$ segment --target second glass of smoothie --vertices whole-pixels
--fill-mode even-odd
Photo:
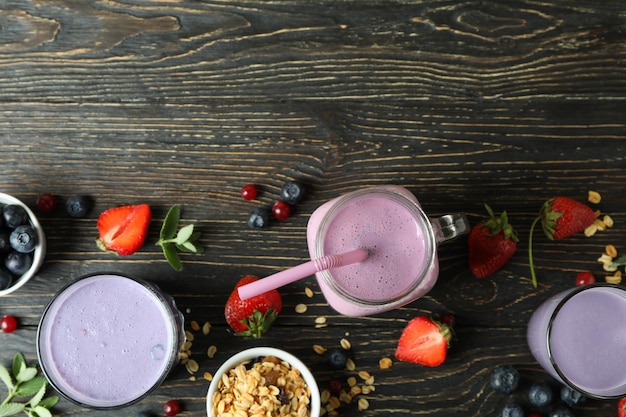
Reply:
[[[313,260],[329,255],[345,253],[358,248],[367,249],[368,257],[363,261],[349,265],[322,270],[316,274],[320,287],[329,304],[339,313],[350,316],[371,315],[394,309],[415,300],[428,292],[436,282],[439,270],[437,254],[437,244],[469,232],[469,225],[464,214],[456,214],[433,219],[428,218],[421,208],[415,196],[405,188],[391,185],[358,190],[332,200],[319,207],[312,215],[307,226],[307,236],[309,251]]]

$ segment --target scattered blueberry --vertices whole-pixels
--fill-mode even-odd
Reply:
[[[562,405],[560,405],[550,411],[549,416],[550,417],[574,417],[574,415],[570,409]]]
[[[560,392],[560,397],[562,401],[570,407],[574,407],[583,403],[587,399],[584,395],[577,391],[569,387],[570,386],[563,385]]]
[[[552,389],[548,384],[544,383],[533,383],[530,387],[528,392],[528,396],[530,404],[534,406],[539,408],[544,407],[551,403],[553,398]]]
[[[494,369],[491,375],[490,384],[493,389],[497,391],[505,394],[509,394],[516,390],[519,383],[520,377],[518,371],[510,365],[504,365],[498,367]]]
[[[293,181],[288,181],[282,186],[281,191],[281,200],[293,205],[298,203],[302,201],[306,193],[306,189],[303,184]]]
[[[67,199],[66,204],[66,211],[68,215],[73,218],[82,218],[86,216],[91,208],[91,203],[90,199],[86,196],[72,196]]]
[[[13,229],[20,225],[27,224],[29,220],[28,215],[26,211],[21,205],[13,204],[8,204],[3,207],[3,216],[5,224],[9,228]]]
[[[270,217],[269,212],[266,208],[257,207],[250,212],[248,218],[247,223],[250,228],[255,229],[262,229],[268,226]]]
[[[525,415],[523,408],[518,404],[508,404],[503,408],[502,413],[502,417],[524,417]]]
[[[35,248],[38,240],[37,235],[34,229],[29,225],[20,225],[13,230],[10,235],[9,238],[10,245],[15,251],[23,253],[28,253],[32,252]]]
[[[348,358],[348,356],[345,350],[341,348],[330,348],[327,353],[327,360],[330,367],[337,370],[345,368]]]
[[[9,288],[11,285],[13,280],[13,276],[8,270],[3,267],[0,267],[0,291]]]
[[[33,261],[33,256],[29,253],[23,253],[12,251],[6,257],[4,262],[6,269],[10,272],[15,276],[20,276],[27,272],[31,266]]]

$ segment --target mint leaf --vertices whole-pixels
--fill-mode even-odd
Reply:
[[[26,366],[26,363],[24,358],[22,354],[18,352],[18,353],[15,354],[12,364],[12,369],[13,375],[17,376]]]
[[[49,397],[43,398],[38,404],[39,406],[44,407],[50,409],[57,404],[59,400],[59,396],[51,396]]]
[[[193,235],[194,227],[193,225],[188,225],[181,228],[178,233],[175,240],[175,244],[182,245],[189,240],[192,235]]]
[[[0,417],[10,416],[15,415],[25,410],[25,404],[12,402],[11,402],[4,404],[0,405]]]
[[[180,206],[174,204],[168,211],[166,215],[160,231],[160,240],[168,240],[174,238],[179,223],[180,217]]]
[[[164,255],[170,266],[177,271],[181,271],[183,267],[179,256],[176,250],[176,247],[172,244],[164,244],[162,248]]]
[[[8,370],[4,367],[0,365],[0,378],[8,389],[9,391],[13,391],[14,387],[14,384],[10,374]]]
[[[45,392],[45,387],[47,383],[46,379],[42,377],[36,377],[32,379],[23,383],[18,387],[16,391],[16,395],[22,397],[31,396],[37,394],[40,390],[44,389]]]
[[[25,367],[15,376],[17,383],[26,382],[32,380],[37,374],[37,369],[33,367]]]

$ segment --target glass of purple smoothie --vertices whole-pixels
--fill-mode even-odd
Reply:
[[[113,274],[98,274],[81,278],[62,289],[47,306],[42,316],[37,333],[37,352],[42,371],[54,389],[71,401],[85,407],[111,409],[126,406],[139,401],[159,386],[178,362],[180,349],[184,341],[183,316],[177,309],[173,299],[148,282]]]
[[[556,379],[588,397],[600,399],[618,398],[626,394],[626,288],[611,284],[599,283],[576,288],[558,293],[543,303],[534,313],[529,322],[527,333],[528,343],[532,354],[543,368]]]
[[[465,215],[459,213],[431,219],[422,210],[416,197],[404,187],[389,185],[358,190],[334,199],[322,205],[312,214],[307,227],[307,237],[309,252],[312,259],[318,259],[328,255],[345,253],[358,248],[367,249],[368,255],[364,261],[316,272],[316,277],[327,302],[339,313],[350,316],[371,315],[394,309],[412,302],[427,293],[435,285],[439,270],[437,251],[438,244],[469,232],[469,224]]]

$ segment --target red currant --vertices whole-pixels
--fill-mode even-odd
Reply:
[[[291,206],[284,201],[279,200],[273,205],[272,209],[272,213],[277,220],[281,221],[285,220],[290,217],[291,213]]]
[[[42,213],[51,213],[56,209],[57,205],[57,199],[54,195],[47,193],[39,195],[37,199],[36,204],[38,210]]]
[[[328,390],[333,394],[339,394],[343,387],[342,381],[337,378],[334,378],[329,381]]]
[[[3,332],[8,333],[10,333],[16,330],[18,325],[15,317],[9,315],[5,315],[0,321],[0,328]]]
[[[256,197],[258,192],[256,186],[253,184],[245,184],[241,189],[241,195],[243,199],[248,200],[254,200]]]
[[[582,271],[577,275],[575,283],[576,286],[583,286],[595,283],[596,281],[595,276],[589,271]]]
[[[163,409],[165,414],[168,416],[174,416],[178,414],[181,410],[180,404],[178,401],[174,400],[170,400],[165,403],[165,404]]]

